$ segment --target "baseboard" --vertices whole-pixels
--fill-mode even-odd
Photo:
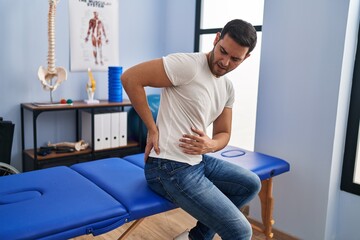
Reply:
[[[277,240],[300,240],[300,238],[298,238],[282,231],[275,228],[272,228],[272,231],[274,235],[273,238]],[[255,220],[248,216],[249,217],[247,217],[250,223],[260,228],[263,228],[263,224],[260,222],[256,220]]]

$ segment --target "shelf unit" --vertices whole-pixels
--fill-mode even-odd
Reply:
[[[110,102],[106,100],[100,100],[100,103],[94,104],[88,104],[83,101],[74,101],[72,105],[66,104],[51,105],[32,103],[21,103],[21,123],[22,151],[23,171],[28,171],[62,165],[73,165],[71,164],[82,162],[111,157],[121,157],[126,155],[138,153],[143,150],[143,144],[141,140],[141,136],[138,136],[139,141],[136,141],[129,139],[127,145],[119,147],[98,150],[94,151],[94,144],[87,149],[81,151],[77,151],[69,153],[58,153],[52,152],[45,156],[41,156],[38,154],[39,148],[37,141],[38,128],[37,127],[37,119],[40,114],[48,112],[61,111],[75,111],[76,117],[76,141],[81,140],[81,111],[86,111],[90,112],[92,117],[91,126],[92,143],[94,143],[94,115],[98,112],[109,112],[124,111],[126,107],[130,107],[132,106],[129,100],[125,100],[122,102]],[[24,111],[30,111],[32,117],[33,139],[31,149],[26,149],[25,140],[25,125],[24,127],[25,116]]]

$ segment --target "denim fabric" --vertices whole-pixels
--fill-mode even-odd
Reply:
[[[259,177],[252,172],[230,163],[207,156],[203,156],[203,161],[196,165],[192,166],[188,164],[164,159],[148,157],[145,167],[145,174],[149,187],[156,192],[173,202],[198,220],[197,224],[190,232],[189,237],[193,240],[212,240],[216,232],[223,240],[236,240],[251,239],[252,231],[250,224],[239,209],[256,196],[260,189],[261,185]]]

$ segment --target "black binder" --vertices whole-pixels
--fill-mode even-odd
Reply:
[[[6,163],[10,165],[11,160],[12,142],[13,144],[14,124],[10,121],[3,121],[3,118],[0,117],[0,162],[2,162]]]

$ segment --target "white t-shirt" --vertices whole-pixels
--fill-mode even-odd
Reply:
[[[191,130],[191,126],[206,132],[206,128],[220,115],[225,107],[232,108],[234,100],[234,91],[233,86],[230,80],[223,76],[218,78],[213,75],[210,70],[205,53],[179,53],[169,55],[163,58],[164,67],[167,75],[174,86],[162,89],[160,104],[156,123],[159,130],[159,143],[160,153],[158,156],[153,149],[149,156],[183,162],[192,165],[198,164],[202,159],[202,155],[191,155],[183,153],[179,146],[180,142],[179,140],[184,133],[195,134]]]

